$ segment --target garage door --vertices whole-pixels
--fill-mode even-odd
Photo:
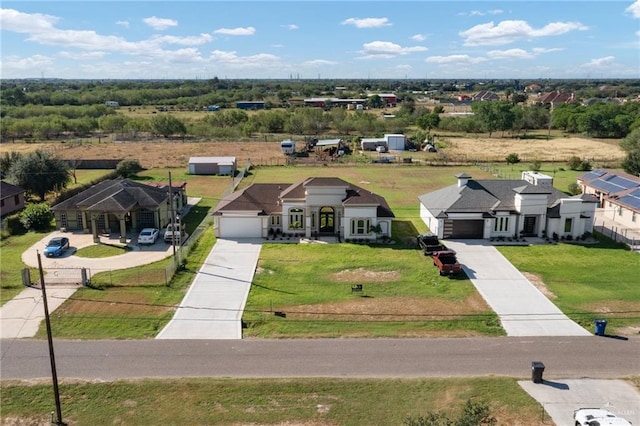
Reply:
[[[230,218],[220,217],[218,235],[222,238],[258,238],[262,237],[262,233],[261,218],[256,217],[242,218]]]
[[[452,238],[480,239],[483,238],[484,220],[454,220],[453,223],[453,227],[451,237]]]

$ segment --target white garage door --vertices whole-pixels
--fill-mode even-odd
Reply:
[[[220,217],[218,235],[222,238],[258,238],[262,237],[262,233],[261,218],[257,217],[241,218],[230,218]]]

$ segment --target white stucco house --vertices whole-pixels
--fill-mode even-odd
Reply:
[[[636,231],[640,230],[640,177],[621,172],[601,169],[597,169],[586,173],[580,176],[577,180],[584,193],[594,195],[598,201],[598,206],[601,210],[604,217],[612,220],[622,228]]]
[[[590,195],[570,196],[554,188],[552,178],[536,172],[523,172],[521,180],[502,180],[498,179],[476,180],[464,173],[456,175],[458,183],[454,185],[423,195],[419,197],[421,218],[431,231],[443,239],[450,238],[488,239],[502,237],[539,236],[552,236],[577,238],[587,232],[592,232],[597,201]]]
[[[311,177],[295,184],[277,183],[253,184],[223,198],[213,211],[215,234],[218,238],[264,238],[275,233],[294,234],[309,238],[315,236],[337,236],[343,239],[355,238],[373,240],[380,236],[391,237],[393,213],[384,198],[370,191],[335,177]]]

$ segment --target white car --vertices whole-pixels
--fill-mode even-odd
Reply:
[[[632,426],[631,422],[623,418],[619,417],[607,410],[596,408],[581,408],[574,411],[573,417],[575,421],[575,426]]]
[[[155,228],[145,228],[141,230],[141,231],[138,237],[138,244],[142,245],[143,244],[154,244],[158,238],[159,234],[159,229]]]

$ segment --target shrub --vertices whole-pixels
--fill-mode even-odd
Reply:
[[[139,172],[144,170],[138,161],[134,159],[126,159],[117,164],[116,173],[123,178],[127,178],[135,175]]]
[[[508,165],[509,164],[516,164],[520,162],[521,161],[517,153],[510,153],[505,159]]]
[[[582,193],[582,191],[579,185],[575,182],[572,183],[568,185],[568,190],[571,195],[577,195]]]
[[[534,171],[540,171],[542,165],[541,161],[536,159],[536,161],[535,159],[531,165],[531,170]]]
[[[4,218],[2,226],[3,231],[6,231],[8,235],[17,235],[26,232],[25,228],[21,222],[20,217],[20,213],[14,213]]]
[[[20,221],[26,230],[46,230],[51,226],[51,222],[53,218],[53,213],[50,207],[46,204],[30,204],[20,213]]]
[[[579,157],[575,156],[571,156],[573,157],[570,157],[567,163],[570,169],[575,171],[580,169],[580,168],[582,161]]]

